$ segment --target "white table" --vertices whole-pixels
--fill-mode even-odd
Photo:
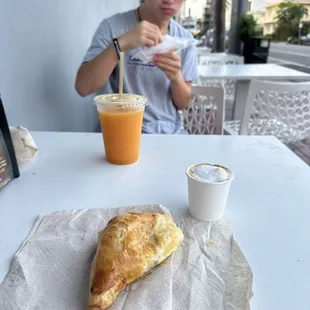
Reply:
[[[260,79],[273,80],[310,80],[310,75],[306,73],[274,64],[244,64],[242,65],[214,65],[210,66],[204,65],[198,65],[198,75],[212,79],[223,79],[246,80]]]
[[[254,276],[254,295],[251,309],[256,310],[298,310],[310,310],[310,301],[308,297],[310,289],[310,233],[309,229],[310,215],[310,168],[273,137],[233,136],[188,136],[184,135],[172,136],[143,136],[139,163],[128,166],[115,166],[107,164],[103,159],[103,148],[101,134],[67,133],[34,133],[34,138],[39,146],[40,152],[36,160],[23,168],[21,177],[13,181],[0,195],[0,279],[2,280],[8,270],[10,260],[31,229],[37,215],[66,209],[101,208],[143,204],[160,203],[170,208],[187,208],[187,186],[185,170],[191,164],[201,162],[221,163],[231,168],[235,173],[227,208],[227,216],[232,223],[235,237],[243,250],[253,270]]]
[[[213,66],[201,65],[198,66],[198,76],[208,79],[220,79],[237,80],[236,87],[236,96],[234,101],[233,114],[233,118],[240,119],[243,113],[249,86],[250,80],[262,80],[285,81],[291,80],[306,81],[310,81],[310,75],[306,73],[274,64],[245,64],[241,65],[211,65]]]

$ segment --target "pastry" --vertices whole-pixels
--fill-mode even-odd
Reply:
[[[90,310],[102,310],[108,308],[116,299],[118,294],[129,284],[135,281],[150,271],[155,266],[161,263],[175,251],[183,241],[183,235],[182,230],[178,228],[171,217],[163,214],[149,213],[129,213],[121,216],[117,216],[110,220],[106,228],[100,232],[96,254],[92,265],[90,281],[90,294],[88,308]]]

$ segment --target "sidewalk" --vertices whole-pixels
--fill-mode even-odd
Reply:
[[[287,146],[299,157],[306,163],[310,166],[310,137],[302,141],[295,143]]]

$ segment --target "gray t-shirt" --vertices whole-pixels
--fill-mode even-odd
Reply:
[[[143,95],[149,100],[144,114],[143,127],[143,133],[153,133],[176,134],[182,131],[182,123],[181,118],[171,98],[170,86],[170,82],[164,73],[152,63],[144,64],[138,60],[133,60],[132,56],[136,54],[139,49],[127,51],[124,58],[125,65],[124,72],[124,92],[129,93]],[[137,25],[138,22],[135,9],[127,12],[115,15],[102,21],[95,34],[83,62],[91,61],[112,43],[113,38],[121,36],[130,29]],[[197,79],[197,59],[195,46],[191,46],[179,52],[182,63],[182,71],[185,81],[193,81]],[[118,84],[119,70],[117,66],[113,71],[107,83],[99,93],[118,93]],[[170,23],[169,35],[177,37],[188,38],[192,36],[182,27],[172,19]]]

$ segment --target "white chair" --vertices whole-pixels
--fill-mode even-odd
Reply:
[[[210,65],[208,66],[215,65],[236,65],[243,64],[244,60],[243,56],[236,55],[223,53],[212,53],[208,54],[204,54],[200,55],[199,64],[200,65]]]
[[[199,65],[205,65],[209,66],[216,65],[239,65],[244,63],[244,59],[243,56],[226,54],[227,53],[221,53],[215,54],[209,53],[211,54],[204,54],[199,56]],[[226,100],[233,101],[235,97],[236,80],[219,80],[209,79],[208,77],[200,76],[198,80],[198,84],[201,85],[220,87],[221,85],[225,90],[225,96]]]
[[[182,114],[183,119],[184,127],[190,134],[217,134],[221,135],[223,132],[224,108],[224,91],[222,87],[213,87],[193,85],[192,88],[192,93],[191,102],[187,109],[184,110]]]
[[[306,138],[310,135],[310,83],[285,83],[262,81],[252,81],[249,88],[243,117],[241,121],[230,121],[224,123],[224,130],[230,134],[253,135],[272,135],[276,137],[284,143],[290,143],[302,140]]]

